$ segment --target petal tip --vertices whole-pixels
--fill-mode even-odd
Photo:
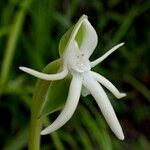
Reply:
[[[117,136],[119,140],[124,140],[125,138],[124,134],[122,130],[122,128],[120,128],[120,130],[116,133],[116,137]]]
[[[125,138],[123,133],[118,137],[120,140],[124,140]]]
[[[87,15],[83,14],[82,17],[87,19],[89,17]]]
[[[126,96],[128,94],[124,93],[120,93],[117,97],[119,99],[120,99]]]
[[[121,46],[125,44],[125,42],[123,42],[122,41]]]
[[[43,135],[47,135],[49,133],[45,130],[46,129],[42,130],[40,134]]]
[[[21,66],[19,66],[19,69],[23,71],[24,71],[25,67]]]

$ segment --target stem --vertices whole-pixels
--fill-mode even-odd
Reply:
[[[41,136],[40,134],[43,122],[43,119],[40,119],[38,118],[39,112],[41,109],[42,104],[44,99],[44,97],[47,91],[46,88],[47,90],[49,83],[48,85],[48,81],[46,84],[46,81],[38,80],[34,94],[33,99],[31,110],[31,120],[30,125],[29,138],[28,149],[31,150],[40,150],[40,142]]]
[[[43,122],[43,120],[41,117],[40,119],[38,118],[39,112],[41,109],[44,99],[45,96],[48,88],[49,86],[49,82],[40,80],[37,81],[39,82],[37,82],[34,94],[33,99],[31,110],[31,118],[30,127],[29,138],[28,149],[31,150],[40,150],[40,142],[41,136],[40,134]]]
[[[40,134],[42,126],[42,121],[43,123],[42,119],[36,119],[35,117],[31,116],[31,122],[30,129],[29,142],[28,149],[31,150],[40,150],[40,143],[41,135]]]

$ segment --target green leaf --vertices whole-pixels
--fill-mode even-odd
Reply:
[[[35,92],[34,97],[33,105],[37,105],[38,102],[39,104],[40,105],[36,107],[34,113],[35,113],[37,117],[41,117],[47,115],[56,111],[62,108],[66,101],[68,93],[70,82],[72,77],[68,76],[67,77],[61,80],[55,81],[47,81],[41,80],[39,79],[37,83]],[[49,64],[44,68],[43,72],[50,74],[57,73],[59,69],[61,66],[61,59],[59,59]]]
[[[76,35],[75,39],[77,42],[79,47],[80,47],[82,43],[85,30],[83,25],[82,23]]]
[[[86,18],[87,20],[87,16],[86,15],[82,15],[76,24],[69,29],[63,36],[60,41],[59,46],[59,53],[61,58],[64,54],[64,53],[67,49],[70,43],[74,40],[76,40],[78,42],[79,46],[81,45],[82,41],[83,28],[82,23]]]
[[[40,115],[39,113],[39,117],[42,117],[49,114],[54,112],[62,108],[64,105],[66,101],[68,94],[71,78],[72,77],[68,75],[67,77],[61,80],[51,82],[51,83],[48,89],[47,94],[45,98],[45,102],[44,102]]]
[[[59,53],[60,57],[62,57],[64,53],[68,42],[70,38],[71,34],[73,30],[73,26],[74,27],[73,25],[62,37],[60,40],[59,45]]]
[[[39,112],[41,109],[41,107],[45,100],[45,97],[46,95],[51,82],[52,81],[47,81],[39,79],[37,80],[39,81],[37,81],[34,93],[32,107],[32,111],[36,117],[38,116]],[[44,73],[52,74],[57,72],[60,67],[61,63],[61,59],[58,59],[48,64],[43,70]]]

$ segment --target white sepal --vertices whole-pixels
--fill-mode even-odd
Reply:
[[[68,71],[69,70],[65,69],[61,72],[54,74],[50,74],[42,73],[32,69],[25,67],[19,67],[19,69],[29,74],[41,79],[50,81],[51,80],[60,80],[64,78],[68,73]]]
[[[109,50],[103,55],[99,58],[95,60],[90,63],[91,65],[91,67],[93,67],[100,63],[105,59],[116,50],[120,47],[124,45],[124,43],[121,43],[115,46]]]
[[[83,26],[83,37],[82,42],[80,48],[86,55],[87,53],[88,58],[90,57],[96,47],[98,42],[98,38],[97,34],[95,30],[88,20],[84,20],[82,24]]]

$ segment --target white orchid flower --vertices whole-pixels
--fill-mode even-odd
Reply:
[[[64,78],[69,74],[73,76],[70,84],[68,96],[64,107],[60,114],[53,123],[42,131],[41,134],[43,135],[51,133],[55,131],[64,125],[72,116],[78,104],[81,92],[82,86],[83,85],[85,89],[89,91],[95,99],[107,122],[112,130],[119,139],[124,140],[124,135],[121,126],[117,118],[113,108],[105,92],[101,86],[102,85],[112,92],[117,98],[121,98],[125,96],[125,93],[120,93],[116,87],[109,81],[101,75],[97,73],[92,71],[91,68],[100,63],[113,52],[125,43],[121,43],[115,46],[102,56],[94,61],[90,62],[89,59],[95,48],[97,44],[98,40],[97,34],[95,30],[90,23],[87,18],[87,16],[83,15],[74,27],[72,32],[71,37],[68,42],[63,56],[60,56],[63,58],[62,71],[58,73],[54,74],[49,74],[41,73],[32,69],[24,67],[18,67],[23,71],[36,77],[45,80],[60,80]],[[76,39],[78,32],[81,32],[82,28],[82,41],[79,43]]]

